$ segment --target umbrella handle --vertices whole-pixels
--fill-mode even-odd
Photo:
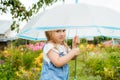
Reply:
[[[76,72],[77,64],[77,57],[75,58],[75,62],[74,73],[74,80],[78,80],[77,79],[76,73],[78,72]],[[78,44],[77,42],[77,46],[78,48]]]
[[[77,56],[75,59],[75,63],[74,74],[74,80],[78,80],[76,78],[76,73],[77,61]]]

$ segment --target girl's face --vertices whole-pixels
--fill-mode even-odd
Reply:
[[[66,30],[64,29],[60,30],[57,30],[53,31],[52,37],[53,35],[54,41],[55,39],[57,43],[61,43],[65,40],[66,34]]]

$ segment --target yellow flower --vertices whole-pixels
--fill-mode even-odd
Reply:
[[[39,63],[38,66],[41,67],[42,67],[42,63]]]
[[[104,46],[101,44],[96,45],[100,48],[102,48]]]
[[[80,49],[84,49],[84,45],[82,44],[80,45],[79,46]]]
[[[40,69],[41,68],[36,68],[36,71],[39,71]]]
[[[87,50],[93,50],[95,48],[94,44],[89,44],[86,46]]]
[[[43,53],[40,53],[38,57],[36,58],[42,59],[43,57]]]
[[[7,54],[8,54],[8,51],[6,50],[2,53]]]
[[[20,76],[20,75],[17,70],[16,74],[19,78]]]
[[[6,49],[4,52],[3,52],[5,57],[7,58],[11,56],[10,55]]]
[[[20,71],[23,73],[27,73],[26,72],[23,67],[20,67]]]
[[[89,48],[90,46],[90,44],[87,44],[86,48]]]
[[[37,64],[42,63],[43,58],[43,54],[41,52],[40,55],[36,58],[35,59],[34,64]]]

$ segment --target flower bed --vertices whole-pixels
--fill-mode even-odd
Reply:
[[[80,56],[77,57],[77,80],[120,80],[120,49],[115,47],[105,47],[101,44],[99,44],[96,46],[92,44],[80,44],[79,47],[81,52]],[[29,45],[23,45],[18,47],[12,46],[14,47],[9,47],[5,50],[0,52],[0,80],[39,80],[41,71],[43,56],[42,51],[42,47],[37,47],[41,44],[36,43],[38,44],[31,44],[34,48]],[[73,80],[74,76],[74,60],[69,63],[70,67],[70,80]],[[37,46],[36,50],[35,48],[34,50],[35,46]],[[42,46],[44,46],[43,43]]]

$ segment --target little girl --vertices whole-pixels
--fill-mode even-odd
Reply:
[[[71,51],[70,49],[65,42],[66,32],[64,28],[63,30],[59,30],[47,31],[45,32],[47,39],[47,41],[43,49],[43,54],[44,58],[43,62],[42,71],[41,75],[40,80],[68,80],[69,74],[69,68],[67,63],[72,59],[76,57],[76,56],[80,54],[79,49],[77,46],[78,43],[79,45],[79,39],[76,35],[73,39],[72,47]]]

